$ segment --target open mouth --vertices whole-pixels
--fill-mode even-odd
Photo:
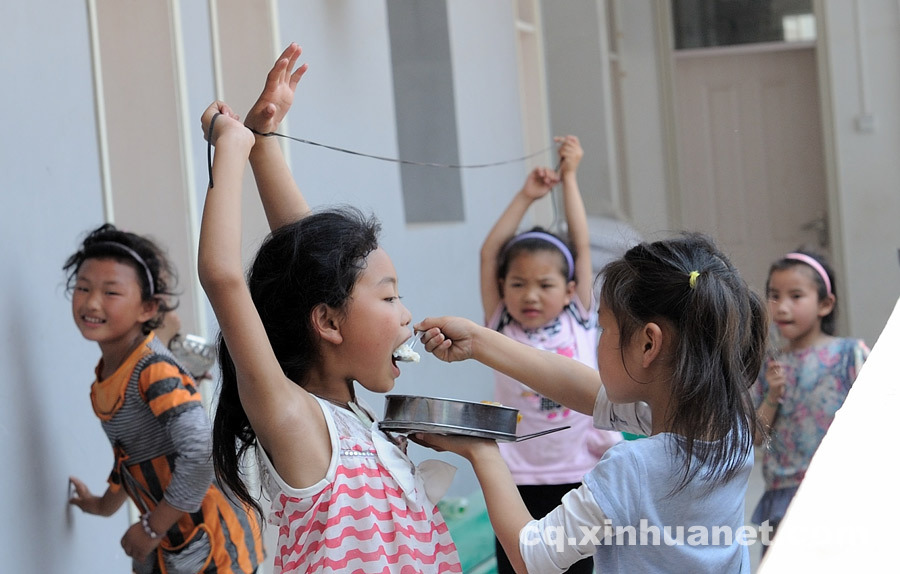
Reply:
[[[408,341],[406,342],[393,351],[392,357],[395,361],[402,362],[413,362],[418,363],[420,360],[420,356],[417,352],[413,351]]]

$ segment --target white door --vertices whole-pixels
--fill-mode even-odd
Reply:
[[[718,241],[749,283],[762,292],[770,262],[802,245],[827,250],[828,233],[825,226],[827,201],[814,47],[786,45],[782,47],[768,46],[699,50],[675,53],[674,76],[680,195],[677,203],[683,228],[709,233]]]

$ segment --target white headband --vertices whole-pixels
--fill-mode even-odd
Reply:
[[[155,286],[152,274],[145,260],[135,251],[129,247],[120,243],[112,241],[103,241],[99,242],[93,243],[89,247],[104,246],[113,247],[125,252],[141,266],[145,272],[149,287],[149,293],[150,297],[153,297],[155,293]]]

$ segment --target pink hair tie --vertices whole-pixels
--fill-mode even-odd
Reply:
[[[814,269],[823,279],[827,295],[832,295],[831,282],[827,273],[823,266],[814,258],[805,254],[793,252],[785,255],[784,259],[801,261],[801,262],[805,263]]]

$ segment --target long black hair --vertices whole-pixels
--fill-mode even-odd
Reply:
[[[88,233],[77,251],[69,257],[63,265],[63,269],[66,273],[66,292],[71,295],[80,268],[87,259],[111,259],[134,268],[141,291],[142,301],[159,300],[159,306],[155,316],[142,324],[142,332],[146,335],[161,324],[165,314],[177,307],[175,288],[177,281],[176,273],[165,252],[156,242],[148,237],[117,229],[115,225],[107,223]]]
[[[664,322],[675,331],[671,401],[666,422],[684,456],[684,471],[673,493],[683,488],[705,467],[704,477],[712,483],[733,478],[740,472],[752,447],[752,437],[757,423],[749,392],[763,364],[767,333],[766,308],[761,298],[751,290],[728,259],[706,235],[685,233],[667,240],[640,244],[630,249],[622,258],[607,265],[602,271],[601,299],[616,318],[623,348],[646,322]]]
[[[286,377],[302,387],[311,368],[319,359],[319,340],[311,321],[313,309],[323,303],[335,309],[344,309],[365,264],[366,257],[378,247],[379,221],[351,207],[338,207],[312,214],[272,232],[261,245],[248,273],[247,280],[251,296],[265,328],[268,339]],[[240,401],[234,364],[224,340],[220,335],[218,343],[222,382],[213,425],[213,459],[216,476],[243,502],[253,507],[261,515],[261,508],[242,478],[241,461],[250,448],[255,448],[256,436]]]

